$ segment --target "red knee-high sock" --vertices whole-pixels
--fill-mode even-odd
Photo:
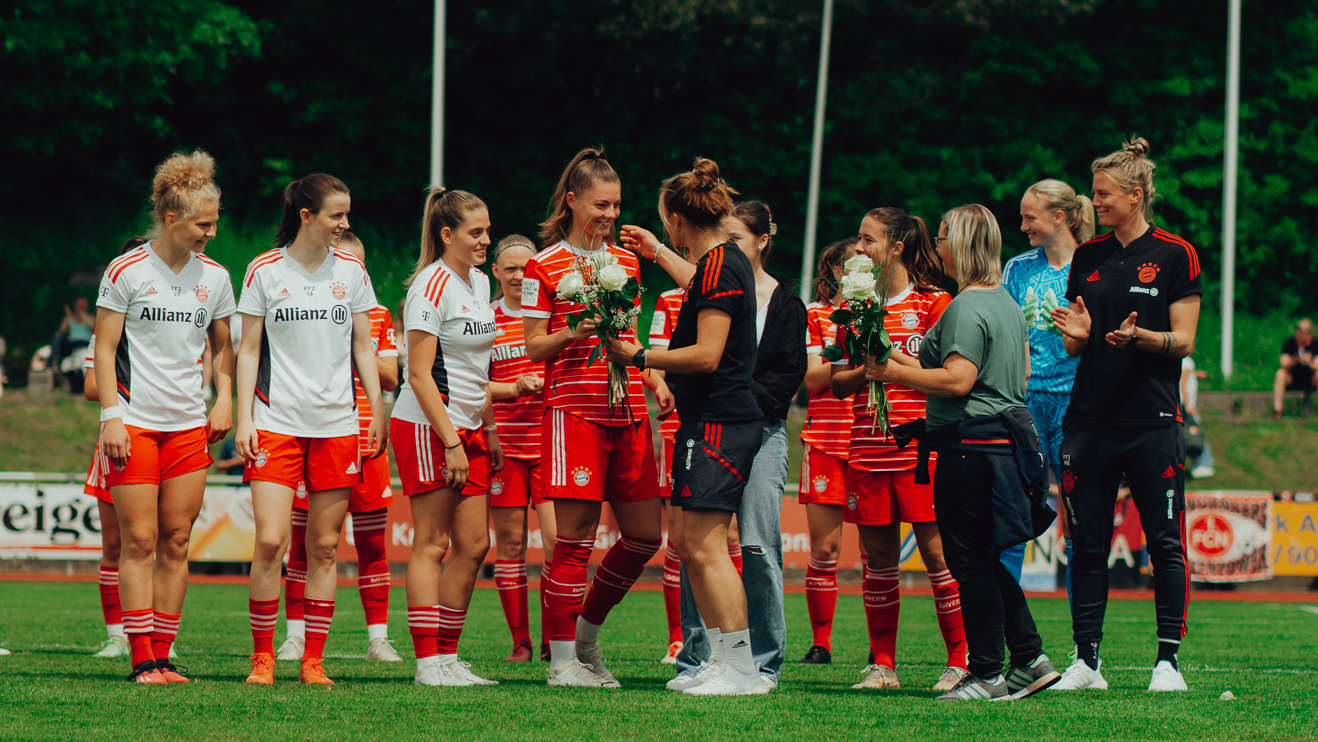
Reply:
[[[514,647],[523,646],[530,647],[528,593],[526,566],[524,560],[496,560],[494,571],[495,581],[507,623],[512,636]]]
[[[359,573],[358,584],[360,597],[368,626],[388,623],[388,605],[391,574],[385,551],[385,532],[387,521],[387,508],[374,511],[352,515],[354,542],[359,562]]]
[[[441,655],[457,654],[458,645],[467,614],[467,610],[457,610],[440,605],[436,607],[438,615],[437,653]]]
[[[623,536],[608,551],[595,573],[591,587],[581,609],[581,616],[594,625],[602,625],[611,609],[621,601],[643,571],[646,563],[658,550],[662,544],[661,540],[634,539]]]
[[[728,550],[729,556],[738,575],[741,576],[743,572],[743,567],[742,548],[740,544],[728,545]]]
[[[874,664],[895,667],[895,650],[900,608],[899,567],[892,567],[878,570],[867,570],[863,584],[863,596],[870,639],[870,646],[874,656]]]
[[[152,650],[156,661],[168,661],[170,649],[176,638],[181,622],[181,615],[166,614],[158,611],[153,611]]]
[[[435,656],[439,653],[437,647],[439,624],[439,606],[409,606],[407,610],[408,626],[414,645],[414,652],[418,659]]]
[[[949,569],[938,572],[928,572],[934,595],[938,620],[948,653],[948,665],[966,669],[967,649],[959,596],[959,584],[951,575]]]
[[[289,560],[286,568],[285,591],[286,620],[304,621],[304,608],[305,586],[307,575],[307,558],[305,544],[307,521],[307,511],[295,508],[292,510]]]
[[[154,628],[154,617],[152,608],[122,611],[122,615],[125,631],[129,641],[131,654],[131,662],[134,668],[143,662],[154,661],[151,641]]]
[[[261,601],[249,599],[249,618],[254,644],[254,654],[268,654],[273,655],[273,633],[278,619],[279,599]]]
[[[551,641],[570,641],[575,639],[575,624],[585,595],[587,568],[595,539],[572,540],[560,536],[556,540],[552,560],[548,571],[542,578],[544,609],[542,620],[546,629],[547,639]]]
[[[322,658],[324,647],[331,624],[335,606],[335,600],[324,601],[320,600],[304,599],[306,623],[306,643],[303,661]]]
[[[117,565],[108,567],[102,566],[99,571],[98,581],[100,597],[104,620],[107,626],[123,624],[123,619],[119,594],[118,569]]]
[[[834,621],[838,593],[837,580],[837,560],[825,561],[812,557],[808,560],[806,579],[806,600],[813,633],[812,644],[823,647],[831,651],[831,633]]]
[[[667,540],[662,575],[663,591],[669,635],[669,643],[682,641],[682,634],[680,608],[680,560],[671,542]]]

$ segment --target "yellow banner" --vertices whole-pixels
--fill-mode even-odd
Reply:
[[[1318,505],[1312,503],[1274,502],[1271,553],[1274,575],[1318,575]]]

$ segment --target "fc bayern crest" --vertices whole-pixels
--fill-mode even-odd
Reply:
[[[915,329],[919,324],[919,319],[917,313],[908,311],[904,313],[901,319],[902,327],[906,329]]]
[[[257,452],[255,463],[256,467],[260,468],[265,466],[268,460],[268,455],[266,451],[261,450]]]
[[[1062,477],[1062,490],[1068,493],[1073,491],[1075,483],[1075,476],[1072,471],[1064,469]]]
[[[194,289],[194,294],[199,302],[204,303],[209,299],[209,291],[206,286],[199,284]]]
[[[498,496],[502,494],[505,488],[504,482],[500,479],[496,478],[491,480],[490,489],[491,494]]]
[[[341,283],[337,282],[331,285],[331,290],[335,299],[342,300],[346,297],[346,287]]]
[[[847,494],[846,503],[848,510],[855,511],[858,506],[858,496],[853,492]]]
[[[821,475],[813,478],[812,483],[816,493],[822,493],[826,490],[828,482],[827,477]]]
[[[573,471],[573,480],[576,485],[580,487],[586,486],[591,481],[591,473],[589,469],[585,467],[579,467]]]

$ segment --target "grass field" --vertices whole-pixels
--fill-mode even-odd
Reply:
[[[477,590],[460,649],[475,671],[503,683],[492,688],[424,688],[412,684],[413,663],[369,663],[364,660],[365,630],[355,590],[342,588],[325,660],[334,688],[300,686],[294,663],[279,663],[276,687],[244,686],[250,649],[244,585],[193,585],[177,646],[194,682],[186,686],[138,687],[124,681],[128,660],[99,660],[88,655],[103,637],[95,584],[0,582],[0,643],[16,653],[0,660],[0,739],[307,739],[399,740],[468,739],[764,739],[839,740],[847,739],[1266,740],[1318,738],[1318,698],[1315,694],[1318,616],[1296,604],[1195,602],[1181,662],[1190,692],[1154,695],[1145,692],[1153,656],[1152,604],[1142,601],[1113,601],[1108,609],[1104,672],[1113,688],[1107,692],[1051,693],[1012,703],[937,704],[928,688],[941,670],[944,656],[930,598],[908,596],[903,607],[898,668],[906,687],[896,692],[852,691],[867,650],[860,597],[840,596],[832,666],[785,666],[780,688],[765,697],[707,699],[687,697],[662,689],[672,670],[656,661],[663,649],[664,614],[660,592],[635,592],[613,613],[601,637],[610,666],[623,685],[622,690],[550,689],[544,683],[545,664],[499,664],[509,642],[495,591]],[[1068,614],[1064,599],[1032,600],[1047,650],[1062,665],[1070,648]],[[802,656],[810,639],[803,595],[788,595],[789,660]],[[395,588],[391,603],[391,631],[403,656],[410,656],[402,591]],[[1229,689],[1236,701],[1218,700]]]

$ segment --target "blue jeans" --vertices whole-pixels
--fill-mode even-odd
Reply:
[[[754,658],[762,673],[768,675],[776,682],[785,656],[786,631],[784,610],[783,567],[780,518],[788,465],[787,437],[784,420],[765,418],[761,447],[754,460],[737,517],[743,560],[742,579],[747,598],[749,628]],[[712,655],[708,636],[693,595],[684,564],[681,573],[681,617],[684,647],[677,657],[677,674],[692,674]]]

